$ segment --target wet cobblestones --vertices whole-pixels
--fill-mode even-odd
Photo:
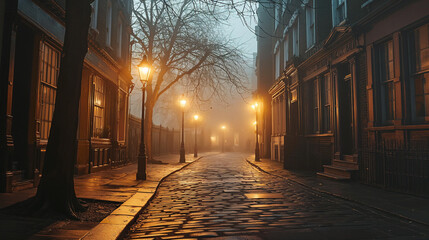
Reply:
[[[127,239],[175,239],[194,238],[241,239],[233,236],[254,236],[250,239],[409,239],[429,239],[428,233],[423,227],[396,219],[356,204],[312,191],[294,183],[260,172],[247,163],[240,154],[223,154],[204,158],[166,179],[162,184],[156,196],[139,217],[137,221],[130,229]]]

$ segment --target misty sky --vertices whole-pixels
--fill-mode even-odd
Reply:
[[[229,134],[235,134],[241,132],[245,132],[246,138],[253,138],[253,132],[254,112],[250,110],[251,94],[256,85],[256,78],[254,75],[254,63],[253,56],[256,51],[256,37],[252,31],[246,26],[242,22],[239,17],[231,14],[228,24],[225,24],[225,36],[231,37],[244,51],[248,60],[247,64],[252,68],[247,70],[249,78],[245,80],[248,84],[250,92],[240,95],[232,90],[223,101],[215,99],[207,103],[192,103],[186,112],[186,119],[191,118],[195,113],[199,113],[202,117],[202,126],[211,131],[213,135],[218,135],[220,125],[227,125]],[[180,109],[177,103],[182,90],[180,86],[174,86],[165,94],[159,100],[154,110],[153,122],[157,125],[161,124],[166,127],[179,129],[180,125]],[[141,117],[141,93],[139,84],[136,84],[136,89],[131,93],[130,110],[131,114]],[[251,19],[246,21],[253,30],[256,23]]]

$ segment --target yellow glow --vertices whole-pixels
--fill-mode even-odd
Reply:
[[[216,136],[211,136],[210,139],[212,143],[216,142]]]
[[[147,82],[149,79],[149,77],[151,69],[150,65],[148,63],[147,58],[148,57],[144,56],[142,61],[138,67],[140,79],[143,83]]]
[[[198,120],[199,118],[199,116],[198,115],[194,115],[194,120]]]
[[[222,130],[225,130],[226,128],[225,124],[224,126],[223,124],[221,127]]]
[[[256,101],[252,106],[251,104],[252,109],[256,110],[258,107],[259,105]]]
[[[181,99],[183,100],[180,100],[180,105],[183,107],[185,107],[187,102],[185,99]]]
[[[253,125],[256,125],[257,123],[257,121],[255,121],[254,120]]]

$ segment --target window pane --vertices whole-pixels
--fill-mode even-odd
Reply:
[[[46,43],[42,43],[42,52],[40,61],[42,65],[40,69],[41,69],[40,80],[40,94],[39,98],[40,104],[40,109],[39,116],[41,124],[40,135],[41,133],[41,139],[48,139],[55,103],[56,87],[59,68],[59,51],[58,51]]]

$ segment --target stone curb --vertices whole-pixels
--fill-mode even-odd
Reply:
[[[279,175],[269,172],[261,168],[261,167],[254,163],[249,160],[250,157],[246,157],[245,160],[252,166],[258,170],[264,173],[281,178],[285,179],[300,185],[306,188],[338,198],[344,200],[359,204],[367,207],[373,209],[377,210],[392,216],[397,217],[423,225],[428,226],[429,226],[429,224],[425,222],[420,221],[403,215],[398,213],[392,212],[379,207],[374,206],[363,201],[360,201],[355,199],[349,198],[345,196],[320,189],[321,188],[314,187],[294,179]]]
[[[140,188],[137,192],[120,206],[116,209],[108,216],[101,221],[98,225],[93,228],[82,237],[79,239],[84,240],[102,240],[117,239],[123,236],[126,231],[136,220],[139,214],[146,208],[149,203],[155,196],[162,182],[167,178],[173,174],[187,167],[193,163],[205,157],[209,156],[214,154],[210,154],[203,156],[199,157],[193,161],[187,163],[178,169],[175,170],[163,177],[161,179],[154,190]]]

